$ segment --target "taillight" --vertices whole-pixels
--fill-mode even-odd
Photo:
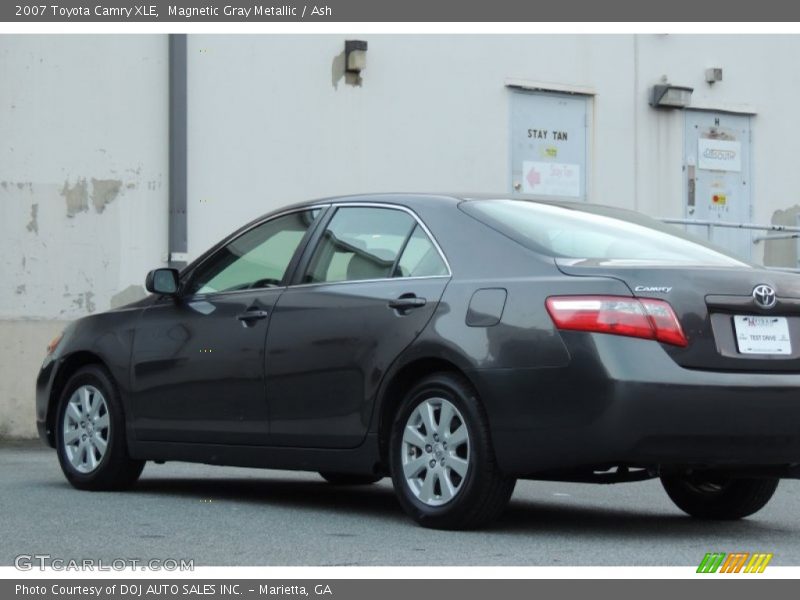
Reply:
[[[639,299],[626,297],[606,296],[562,296],[546,298],[546,307],[553,321],[559,329],[595,332],[650,339],[686,348],[688,343],[680,324],[671,306],[665,301],[645,298]]]

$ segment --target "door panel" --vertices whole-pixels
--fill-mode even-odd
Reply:
[[[137,439],[146,440],[241,444],[268,444],[268,413],[264,382],[264,359],[266,336],[272,309],[282,293],[294,262],[302,251],[321,209],[296,210],[268,219],[247,229],[216,251],[187,274],[178,298],[164,298],[144,311],[137,327],[132,354],[133,420]]]
[[[448,280],[445,276],[421,279],[401,279],[291,287],[281,296],[273,314],[267,345],[267,395],[270,407],[270,438],[275,445],[339,448],[355,447],[364,439],[369,425],[375,395],[382,378],[393,361],[420,333],[432,316]],[[425,305],[407,308],[390,308],[390,303],[407,294],[414,294],[419,299],[425,299]]]
[[[248,292],[240,292],[183,300],[168,300],[146,309],[137,328],[132,355],[134,402],[134,425],[138,440],[247,444],[263,444],[268,442],[268,414],[264,390],[264,348],[269,317],[242,322],[239,317],[249,310],[270,313],[283,288]]]
[[[450,276],[447,264],[423,227],[408,210],[383,205],[336,206],[321,232],[315,248],[309,248],[307,266],[297,279],[305,284],[288,288],[275,307],[268,336],[266,363],[267,396],[270,409],[270,436],[274,444],[298,447],[340,448],[354,447],[361,443],[367,433],[376,392],[386,371],[399,354],[419,335],[433,314]]]

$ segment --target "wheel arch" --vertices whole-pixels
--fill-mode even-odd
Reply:
[[[453,357],[446,357],[439,355],[418,355],[398,367],[387,379],[382,388],[377,414],[376,428],[378,436],[379,457],[382,465],[388,472],[389,456],[389,441],[393,420],[399,406],[408,391],[421,379],[435,373],[446,372],[456,374],[466,379],[474,387],[474,383],[464,368],[458,364],[458,360]]]
[[[89,365],[97,365],[102,367],[110,373],[108,366],[98,354],[90,351],[83,350],[74,352],[64,358],[57,369],[49,395],[46,418],[47,433],[50,444],[55,448],[55,431],[58,403],[64,388],[72,375],[80,369]]]

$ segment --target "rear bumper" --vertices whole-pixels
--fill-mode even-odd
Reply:
[[[473,371],[471,375],[488,411],[497,458],[503,470],[521,476],[549,470],[618,465],[684,465],[721,467],[794,465],[800,463],[800,374],[765,374],[697,371],[685,369],[676,364],[656,342],[599,334],[567,332],[563,336],[572,357],[567,368],[547,369]]]

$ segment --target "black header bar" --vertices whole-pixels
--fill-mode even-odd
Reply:
[[[5,22],[277,22],[301,21],[318,22],[709,22],[775,22],[800,21],[800,3],[783,0],[761,0],[757,2],[738,0],[555,0],[330,0],[317,2],[286,0],[280,3],[265,3],[258,0],[209,0],[192,3],[156,0],[32,0],[4,0],[0,5],[0,21]]]

